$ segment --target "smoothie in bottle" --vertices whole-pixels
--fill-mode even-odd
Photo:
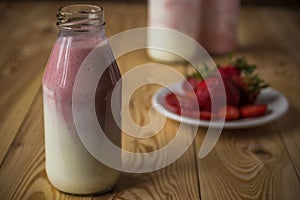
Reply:
[[[58,21],[59,34],[53,48],[47,64],[43,79],[44,113],[45,133],[46,172],[51,184],[59,190],[67,193],[78,194],[88,194],[104,192],[112,188],[121,173],[103,164],[92,156],[83,145],[78,136],[74,123],[72,105],[72,93],[76,75],[83,61],[92,50],[100,43],[106,39],[104,27],[103,13],[103,9],[97,6],[79,4],[81,5],[71,5],[59,8],[57,17]],[[100,124],[106,135],[113,135],[115,144],[120,145],[121,141],[121,132],[114,121],[107,123],[108,118],[105,115],[111,115],[111,109],[107,107],[107,102],[115,85],[121,76],[115,61],[105,71],[98,84],[95,96],[95,110]],[[111,52],[107,52],[106,56],[113,56]],[[105,128],[105,124],[109,124],[110,127]]]

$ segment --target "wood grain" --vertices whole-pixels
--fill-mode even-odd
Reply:
[[[299,69],[300,61],[300,38],[298,37],[300,34],[300,13],[294,10],[283,10],[278,13],[274,19],[269,21],[270,32],[276,30],[276,34],[273,35],[277,47],[282,53],[277,55],[284,61],[274,70],[276,75],[272,76],[271,81],[286,94],[291,104],[289,112],[282,120],[278,120],[277,124],[283,141],[293,163],[298,176],[300,178],[300,155],[294,152],[300,152],[300,147],[297,141],[300,141],[299,131],[299,125],[298,123],[300,115],[300,97],[299,93],[300,89],[299,81],[300,77],[300,67]],[[289,11],[290,15],[286,15]],[[279,29],[279,24],[281,24]]]
[[[299,121],[300,101],[300,97],[299,93],[300,89],[299,81],[300,77],[300,36],[300,14],[298,10],[293,8],[267,9],[247,8],[242,14],[242,23],[240,32],[242,47],[245,51],[243,52],[246,56],[251,58],[254,63],[257,63],[259,72],[262,74],[272,87],[280,91],[288,98],[290,105],[290,112],[276,123],[279,132],[290,155],[292,161],[299,178],[300,164],[300,158],[299,154],[294,152],[299,152],[299,145],[296,141],[300,141],[298,121]],[[247,18],[247,15],[254,12],[258,12],[255,18]],[[262,27],[256,30],[255,27]],[[253,44],[252,48],[248,47]]]
[[[223,131],[223,132],[217,144],[207,157],[198,161],[198,168],[200,183],[201,199],[293,199],[295,200],[300,198],[300,194],[299,190],[300,186],[298,178],[280,137],[271,125],[253,129],[230,131]],[[199,150],[204,136],[206,131],[201,131],[196,140],[196,145]]]
[[[292,107],[284,118],[276,123],[278,131],[279,131],[282,139],[289,154],[291,160],[294,166],[296,172],[299,179],[300,181],[300,157],[298,152],[300,152],[300,146],[298,142],[299,140],[300,142],[300,135],[299,133],[300,125],[299,123],[300,115],[299,111],[298,111]]]
[[[133,174],[123,174],[118,183],[113,194],[107,194],[105,197],[101,196],[96,197],[93,199],[107,199],[107,197],[114,199],[199,199],[199,192],[195,166],[196,166],[193,146],[191,146],[181,158],[169,166],[160,170],[151,173]],[[173,122],[169,121],[166,130],[161,133],[165,137],[154,138],[151,140],[155,140],[156,144],[160,144],[164,143],[172,137],[176,131],[176,126]],[[139,143],[137,149],[131,149],[131,151],[147,152],[151,148],[156,148],[149,142],[145,145]],[[125,141],[125,143],[129,143],[129,141]]]
[[[1,115],[0,120],[0,141],[4,141],[0,147],[0,164],[2,161],[7,151],[22,123],[29,107],[40,85],[42,75],[48,54],[52,45],[53,39],[54,28],[47,17],[47,13],[49,13],[48,7],[44,4],[36,5],[36,12],[32,12],[33,7],[26,4],[13,4],[16,6],[7,5],[2,14],[1,26],[6,28],[0,32],[2,48],[0,50],[0,95],[1,93],[0,104]],[[16,27],[19,23],[27,27],[27,29]],[[40,19],[39,23],[33,23],[31,22],[38,18]],[[46,42],[43,40],[47,38]]]

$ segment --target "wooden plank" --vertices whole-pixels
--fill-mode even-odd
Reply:
[[[21,124],[25,117],[29,107],[40,85],[43,71],[54,37],[54,27],[49,24],[50,21],[47,15],[49,12],[49,8],[45,5],[37,4],[35,7],[21,4],[10,4],[7,9],[3,10],[4,19],[9,16],[10,20],[0,22],[2,26],[7,27],[0,33],[7,35],[1,37],[1,43],[3,48],[1,48],[0,71],[0,108],[1,112],[0,121],[0,139],[1,143],[0,148],[0,163],[1,163]],[[39,23],[31,23],[37,19],[39,19]],[[23,18],[17,15],[21,13],[25,16]],[[23,26],[18,26],[19,22],[21,22]],[[14,27],[14,29],[9,29],[10,25]],[[9,34],[10,30],[15,30]],[[14,14],[17,13],[14,18]]]
[[[299,81],[300,75],[300,57],[299,59],[300,51],[300,26],[299,21],[300,17],[300,13],[295,10],[280,10],[273,20],[273,21],[269,19],[268,23],[271,31],[277,30],[273,36],[277,43],[277,47],[282,52],[283,52],[281,56],[285,59],[280,68],[277,68],[277,76],[273,76],[271,80],[277,83],[278,87],[286,94],[290,102],[290,109],[287,115],[286,115],[280,120],[278,120],[276,124],[279,131],[280,131],[281,137],[290,156],[292,162],[297,173],[298,177],[300,177],[300,158],[299,154],[300,150],[300,137],[299,133],[300,129],[299,123],[300,113],[300,97],[299,93],[300,89]],[[276,57],[274,62],[278,61]]]
[[[300,148],[300,143],[299,145],[300,137],[300,126],[299,122],[300,116],[300,112],[294,108],[292,107],[289,111],[284,117],[283,119],[277,121],[276,126],[279,131],[280,131],[281,137],[290,156],[290,158],[293,163],[295,170],[297,174],[300,181],[300,154],[299,156]]]
[[[300,199],[300,184],[292,164],[280,137],[271,124],[263,127],[245,130],[227,131],[223,132],[217,144],[209,155],[203,159],[198,159],[198,171],[200,182],[201,199],[296,199]],[[199,134],[196,140],[197,149],[199,149],[206,131],[202,130]]]
[[[133,28],[144,27],[147,25],[147,8],[145,3],[136,3],[122,2],[118,2],[117,4],[105,2],[103,2],[99,4],[104,8],[106,25],[106,31],[108,36],[111,36],[119,33]]]
[[[259,70],[270,84],[273,87],[286,95],[290,103],[290,112],[276,123],[279,132],[299,177],[300,171],[299,140],[300,142],[299,132],[300,128],[297,122],[299,121],[300,103],[300,97],[299,93],[300,89],[299,81],[300,77],[300,22],[299,24],[300,15],[299,10],[294,8],[261,9],[249,8],[243,12],[242,25],[241,35],[243,35],[242,42],[245,47],[244,49],[251,44],[255,44],[253,48],[241,53],[243,53],[255,61],[259,66]],[[256,18],[247,18],[254,10],[256,9],[257,13]],[[255,27],[262,27],[258,29]]]
[[[122,175],[113,193],[109,193],[105,195],[100,195],[93,198],[98,200],[103,199],[154,199],[199,199],[199,193],[195,159],[193,146],[191,146],[181,158],[169,166],[160,170],[154,172],[138,174],[130,174],[126,173]],[[126,148],[133,152],[146,152],[150,149],[157,150],[157,145],[159,146],[171,139],[176,131],[178,125],[174,122],[168,121],[165,129],[159,135],[151,139],[151,142],[140,142],[136,140],[133,142],[127,139],[123,140],[123,144],[127,145]],[[139,146],[136,148],[127,147],[132,145],[132,143]]]

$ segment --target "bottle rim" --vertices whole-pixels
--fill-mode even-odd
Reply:
[[[62,6],[58,8],[57,18],[57,22],[56,24],[59,29],[80,32],[86,32],[96,30],[105,25],[104,18],[104,9],[101,7],[96,5],[86,4],[72,4],[70,5]]]

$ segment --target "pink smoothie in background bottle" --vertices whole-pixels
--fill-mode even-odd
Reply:
[[[220,0],[202,0],[201,21],[201,29],[200,33],[198,37],[199,42],[209,53],[216,54],[222,54],[231,52],[236,49],[237,43],[237,31],[239,10],[240,4],[239,6],[240,0],[232,0],[228,1]]]
[[[80,140],[75,127],[72,110],[72,94],[75,78],[80,66],[91,50],[95,48],[100,42],[106,39],[104,30],[103,13],[103,9],[96,6],[86,5],[71,5],[59,9],[58,24],[60,31],[59,35],[49,58],[43,80],[44,110],[45,134],[46,168],[47,175],[53,186],[64,192],[75,194],[88,194],[102,192],[110,189],[116,182],[120,174],[119,172],[106,166],[94,158],[86,149]],[[107,120],[112,118],[106,116],[111,114],[106,110],[112,110],[107,108],[109,98],[114,87],[120,76],[118,67],[114,61],[106,70],[102,76],[98,85],[96,95],[96,113],[100,124],[106,133],[118,139],[114,141],[117,145],[121,145],[120,130],[113,120],[109,122],[109,127],[105,127]],[[110,51],[107,56],[111,56]]]
[[[197,41],[201,45],[210,53],[215,54],[231,53],[237,47],[237,30],[240,4],[240,0],[232,0],[228,1],[222,0],[148,0],[148,26],[165,28],[175,30],[185,34]],[[148,35],[148,42],[149,46],[156,46],[165,47],[164,49],[170,49],[179,48],[183,49],[193,56],[193,49],[180,43],[176,38],[172,38],[169,34],[155,34],[155,32],[150,31]],[[157,60],[174,62],[183,60],[180,57],[162,50],[148,49],[149,56]]]

